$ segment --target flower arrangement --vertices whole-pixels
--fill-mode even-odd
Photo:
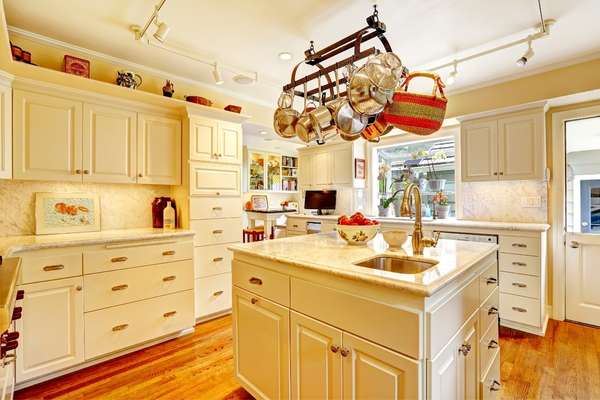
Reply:
[[[438,191],[434,196],[431,201],[435,204],[439,205],[444,206],[448,205],[448,199],[447,195],[442,192],[443,191]]]
[[[288,200],[284,200],[280,202],[280,206],[285,210],[289,205],[289,201]]]

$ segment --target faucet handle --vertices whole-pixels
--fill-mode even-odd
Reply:
[[[434,235],[433,240],[433,246],[431,247],[436,247],[441,234],[441,232],[439,231],[433,231]]]
[[[423,238],[422,241],[424,247],[436,247],[440,236],[441,232],[437,231],[434,231],[434,237],[432,238]]]

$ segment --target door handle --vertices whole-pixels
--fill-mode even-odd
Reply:
[[[498,308],[494,306],[490,307],[488,311],[488,315],[497,315],[498,313]]]
[[[262,285],[262,280],[258,278],[254,277],[251,277],[249,280],[249,281],[251,284],[260,285],[258,286]]]
[[[111,330],[115,332],[124,330],[130,325],[126,324],[122,324],[120,325],[114,326]]]
[[[223,257],[216,257],[211,261],[216,262],[218,262],[223,261]]]
[[[491,277],[487,279],[486,284],[490,285],[491,284],[495,284],[497,283],[497,279],[493,277]]]
[[[526,313],[527,311],[526,309],[519,307],[512,307],[512,310],[522,313]]]
[[[522,262],[512,262],[512,265],[515,266],[527,266],[527,264]]]
[[[213,296],[217,297],[223,294],[225,292],[222,290],[218,291],[217,291],[213,293]]]
[[[122,285],[118,285],[111,288],[112,291],[119,291],[124,290],[128,288],[128,285],[126,284],[120,284]]]
[[[513,282],[512,285],[513,286],[521,288],[526,288],[527,286],[526,284],[518,282]]]
[[[173,250],[167,250],[169,251],[165,251],[161,254],[164,256],[176,255],[175,254],[177,253]]]
[[[215,234],[222,234],[223,232],[223,230],[213,230],[212,233]]]
[[[176,315],[176,311],[169,311],[171,312],[167,312],[163,314],[163,317],[168,318],[168,317],[172,317]]]
[[[570,247],[573,248],[579,248],[580,244],[579,242],[575,241],[571,241],[570,243]]]
[[[489,342],[488,347],[488,349],[494,349],[499,347],[499,345],[497,341],[493,339]]]
[[[128,260],[128,258],[124,256],[120,257],[117,257],[111,258],[111,262],[115,263],[118,262],[124,262]]]
[[[51,265],[43,267],[43,270],[47,272],[52,271],[61,270],[65,268],[64,265],[60,264],[56,265]]]
[[[170,275],[172,276],[167,276],[162,279],[165,282],[172,281],[176,279],[176,276],[174,275]]]
[[[527,245],[523,243],[514,243],[513,242],[512,247],[524,248],[527,248]]]

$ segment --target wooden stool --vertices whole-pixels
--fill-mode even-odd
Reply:
[[[249,242],[260,241],[264,240],[264,227],[256,227],[254,228],[249,228],[243,229],[243,241],[244,243]]]

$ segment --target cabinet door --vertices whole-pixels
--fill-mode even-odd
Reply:
[[[478,321],[476,317],[471,319],[468,323],[442,352],[437,355],[433,361],[429,361],[432,367],[428,368],[430,376],[428,380],[430,387],[428,394],[428,399],[446,399],[450,400],[457,399],[476,399],[478,394],[479,381],[478,360],[478,332],[477,334]]]
[[[234,286],[233,291],[233,324],[234,364],[235,376],[251,393],[254,397],[264,399],[282,399],[289,398],[289,310],[281,306]]]
[[[218,156],[217,161],[221,162],[238,164],[242,164],[242,133],[240,124],[231,123],[220,121],[218,129]]]
[[[82,102],[19,90],[14,90],[13,107],[13,173],[15,179],[72,181],[81,182],[82,157]]]
[[[190,150],[190,154],[189,155],[191,160],[208,161],[216,159],[218,152],[218,124],[216,120],[198,117],[194,117],[189,120]]]
[[[332,184],[331,171],[331,158],[329,152],[322,152],[320,153],[316,153],[313,157],[312,180],[313,184],[319,186],[327,186]]]
[[[181,140],[182,136],[180,120],[163,117],[144,114],[138,114],[138,150],[137,154],[138,162],[138,183],[153,184],[179,185],[181,182]]]
[[[16,378],[18,383],[81,363],[84,359],[84,317],[82,285],[83,281],[82,277],[77,277],[24,285],[18,287],[26,292],[23,301],[23,317],[17,321],[17,329],[20,333],[20,344],[17,350],[17,365]]]
[[[342,363],[340,355],[340,351],[342,340],[342,331],[292,311],[291,313],[291,399],[340,399],[342,392]]]
[[[12,176],[12,90],[10,86],[0,85],[0,178],[10,179]]]
[[[498,152],[497,148],[498,126],[496,119],[489,121],[479,121],[467,122],[461,125],[461,146],[460,150],[461,166],[462,181],[486,181],[498,179]]]
[[[343,337],[343,347],[340,351],[343,358],[343,399],[417,399],[421,390],[421,379],[419,362],[352,335],[344,332]]]
[[[510,180],[543,179],[544,170],[545,144],[544,136],[545,134],[543,113],[540,112],[536,113],[500,119],[498,122],[499,131],[498,135],[499,151],[499,176],[501,180]]]
[[[331,153],[331,173],[332,175],[331,179],[333,184],[344,185],[350,185],[353,181],[353,173],[354,169],[353,162],[353,155],[352,148],[345,148],[343,149],[336,150]]]
[[[210,196],[241,196],[241,167],[237,165],[230,165],[202,162],[190,162],[190,194],[193,196],[201,195]]]
[[[299,157],[298,162],[298,174],[299,184],[302,188],[306,189],[311,187],[313,183],[312,180],[313,155],[309,154],[304,154]]]
[[[83,113],[83,182],[136,183],[136,155],[137,151],[136,136],[137,129],[135,112],[92,104],[84,104]]]

